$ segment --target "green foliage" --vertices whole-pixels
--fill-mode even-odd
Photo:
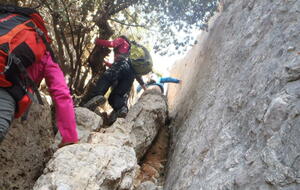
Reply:
[[[218,4],[218,0],[174,0],[170,1],[160,0],[140,0],[141,3],[136,5],[137,9],[139,9],[145,14],[142,14],[145,23],[147,23],[155,28],[156,31],[149,34],[156,37],[155,45],[153,46],[154,50],[159,51],[163,54],[169,53],[167,51],[170,47],[174,47],[175,49],[179,49],[179,47],[185,47],[189,44],[193,44],[194,35],[191,31],[198,30],[207,30],[208,26],[207,24],[209,19],[214,13],[217,8]]]
[[[39,7],[38,10],[45,17],[50,34],[53,39],[53,45],[61,66],[64,72],[69,78],[69,85],[77,95],[83,93],[85,83],[89,70],[88,63],[95,65],[92,78],[99,74],[102,68],[102,61],[109,51],[106,49],[99,49],[95,52],[102,55],[90,56],[94,46],[94,38],[99,37],[105,39],[113,38],[120,35],[126,35],[129,39],[134,40],[143,44],[151,44],[154,50],[158,51],[162,54],[169,53],[172,47],[179,51],[188,45],[193,43],[193,30],[207,29],[207,24],[208,20],[213,14],[217,6],[218,0],[22,0],[8,1],[2,0],[1,2],[17,3],[22,6]]]

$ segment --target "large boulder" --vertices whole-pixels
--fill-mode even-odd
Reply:
[[[160,127],[164,127],[167,116],[168,107],[167,106],[167,101],[165,97],[161,93],[160,88],[153,88],[145,91],[138,101],[138,103],[133,106],[127,116],[124,122],[125,126],[130,130],[130,138],[134,143],[134,147],[137,154],[139,160],[146,152],[156,136]]]
[[[84,190],[82,189],[94,190],[133,189],[134,185],[134,180],[137,174],[138,168],[138,159],[144,154],[151,144],[151,140],[155,138],[159,128],[164,125],[167,114],[167,105],[164,97],[159,91],[153,90],[149,90],[141,97],[137,104],[132,107],[125,119],[118,119],[111,127],[102,129],[98,132],[91,132],[89,137],[87,143],[77,144],[61,148],[55,153],[53,157],[47,165],[42,176],[37,181],[33,190],[63,189],[64,190]],[[89,117],[93,117],[93,115],[86,114],[86,121],[89,121]]]
[[[105,143],[93,144],[89,144],[85,143],[81,144],[68,146],[60,149],[56,152],[44,171],[44,175],[41,176],[36,183],[33,189],[46,190],[52,189],[73,190],[81,190],[85,189],[89,190],[110,189],[129,189],[133,181],[132,180],[135,175],[137,164],[134,149],[129,146],[124,146],[113,144],[109,144],[106,140]]]
[[[99,131],[100,129],[103,125],[103,119],[95,113],[86,108],[82,107],[77,107],[75,108],[76,122],[77,129],[79,141],[80,140],[81,143],[87,142],[89,136],[91,132],[95,131]],[[55,142],[53,146],[54,150],[57,146],[61,141],[61,137],[60,133],[57,133],[55,138]]]
[[[49,160],[53,153],[50,147],[54,139],[54,134],[52,126],[50,109],[49,105],[41,106],[42,105],[32,104],[27,121],[21,122],[19,119],[14,121],[5,139],[0,145],[0,190],[31,190],[36,180],[41,174],[46,164]]]

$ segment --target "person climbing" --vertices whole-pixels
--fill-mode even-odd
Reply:
[[[151,76],[151,79],[146,83],[146,87],[148,87],[152,85],[155,85],[157,86],[162,90],[160,91],[164,94],[165,93],[165,89],[164,84],[167,83],[180,83],[181,81],[181,80],[171,77],[162,77],[158,79],[154,79],[154,76]],[[138,86],[136,90],[137,90],[137,94],[138,93],[141,91],[142,87],[140,86]]]
[[[60,147],[78,142],[78,137],[73,106],[73,102],[67,85],[65,81],[64,76],[58,64],[54,60],[53,52],[50,47],[50,39],[45,28],[44,21],[40,14],[34,9],[9,5],[1,5],[0,8],[0,143],[3,141],[13,119],[13,117],[17,118],[21,117],[25,118],[31,103],[36,99],[32,96],[35,94],[40,104],[42,104],[42,100],[37,88],[42,80],[45,79],[48,88],[55,105],[57,126],[62,138],[59,148]]]
[[[128,109],[127,105],[128,95],[130,90],[135,78],[145,91],[146,88],[141,76],[136,73],[129,59],[131,44],[129,40],[125,36],[121,36],[111,41],[100,39],[96,39],[95,44],[98,46],[108,47],[113,48],[114,54],[114,63],[110,65],[106,63],[110,67],[106,70],[101,78],[100,77],[90,94],[88,94],[88,101],[82,105],[94,112],[97,106],[104,104],[106,100],[104,96],[110,87],[113,87],[108,99],[109,104],[113,109],[112,113],[113,117],[123,117],[123,118],[127,115]]]

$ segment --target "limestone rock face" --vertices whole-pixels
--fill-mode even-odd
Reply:
[[[141,98],[138,103],[131,108],[126,118],[117,120],[111,127],[102,129],[98,132],[92,132],[88,138],[87,143],[82,143],[64,147],[57,151],[47,165],[42,176],[37,181],[33,189],[38,190],[58,189],[67,190],[112,190],[116,189],[121,190],[134,189],[134,179],[139,169],[137,155],[141,156],[149,147],[151,143],[150,140],[154,138],[159,128],[163,126],[167,115],[167,105],[165,100],[161,93],[155,90],[146,92]],[[86,121],[90,121],[89,117],[94,117],[93,114],[85,114]],[[76,113],[78,118],[78,111]]]
[[[168,166],[168,172],[164,190],[172,190],[218,190],[222,189],[239,190],[251,190],[255,189],[266,190],[293,190],[300,189],[300,89],[300,0],[279,1],[259,0],[223,0],[223,10],[211,26],[208,33],[203,33],[194,47],[184,61],[175,65],[172,76],[182,79],[182,86],[178,89],[173,91],[176,95],[172,100],[172,115],[175,119],[172,128],[172,149]]]
[[[41,174],[44,168],[44,166],[52,156],[52,151],[50,147],[53,142],[54,136],[51,121],[50,107],[47,105],[44,106],[33,104],[29,113],[28,120],[23,123],[19,120],[14,121],[5,139],[0,145],[0,190],[31,190],[36,180]]]

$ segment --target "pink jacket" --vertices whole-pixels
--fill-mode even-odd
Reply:
[[[53,101],[54,101],[56,112],[56,120],[57,126],[62,137],[62,143],[73,143],[78,142],[78,136],[77,132],[76,127],[75,115],[73,107],[73,101],[70,95],[69,89],[65,81],[64,76],[58,64],[54,63],[52,59],[48,51],[42,58],[40,63],[36,63],[27,68],[28,73],[38,86],[44,77],[47,85]]]

